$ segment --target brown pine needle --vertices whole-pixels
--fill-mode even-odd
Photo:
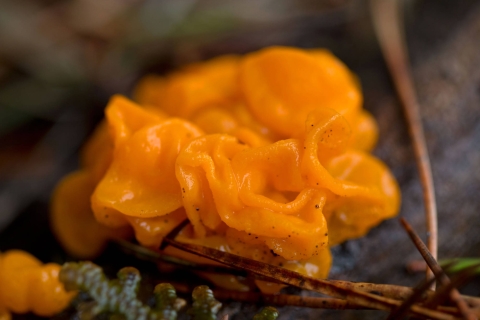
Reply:
[[[425,304],[432,308],[435,308],[448,298],[449,298],[451,294],[451,290],[452,290],[464,284],[473,277],[476,276],[478,269],[479,265],[478,264],[469,267],[463,270],[454,276],[451,280],[449,284],[445,285],[438,289],[436,294],[428,300]],[[475,313],[477,317],[479,313],[473,311],[475,310],[470,309],[471,312]]]
[[[413,288],[389,284],[378,284],[372,283],[354,282],[339,280],[329,280],[339,286],[346,288],[358,290],[367,292],[380,294],[385,297],[393,299],[398,300],[406,301],[415,291]],[[469,305],[474,306],[480,306],[480,298],[466,295],[460,295]],[[425,291],[418,302],[422,302],[431,299],[435,296],[435,291],[429,290]]]
[[[326,309],[337,310],[342,310],[353,309],[357,310],[366,309],[366,308],[354,303],[340,299],[333,298],[313,297],[306,297],[294,295],[276,294],[275,295],[267,294],[253,293],[251,297],[247,297],[248,293],[243,292],[223,291],[218,294],[219,298],[237,301],[243,301],[242,298],[248,299],[247,301],[253,303],[260,301],[265,304],[279,306],[291,306]]]
[[[286,306],[291,306],[312,308],[319,309],[344,310],[373,310],[341,299],[317,297],[311,297],[283,294],[264,294],[256,292],[243,292],[221,289],[212,289],[213,292],[216,299],[223,301],[231,301],[260,304],[258,303],[274,305],[279,307]],[[176,291],[187,294],[195,288],[184,283],[170,283],[175,287]],[[454,307],[440,306],[437,308],[443,312],[456,316],[460,315],[458,309]]]
[[[380,284],[360,282],[353,282],[341,280],[328,280],[331,282],[346,289],[357,290],[379,295],[389,298],[403,301],[408,299],[414,291],[412,288],[395,285],[387,284]],[[421,298],[426,299],[428,298],[428,292]]]
[[[113,241],[128,253],[133,254],[142,259],[157,262],[164,262],[174,264],[183,267],[191,268],[196,271],[202,271],[216,273],[224,273],[243,276],[248,276],[247,272],[238,268],[233,269],[228,267],[216,266],[199,264],[166,255],[157,251],[149,249],[122,239],[117,239]],[[388,284],[380,284],[361,282],[353,282],[341,280],[328,280],[331,282],[346,289],[362,291],[379,295],[392,299],[405,301],[414,293],[414,289],[403,286]],[[462,295],[463,299],[472,306],[480,306],[480,298],[471,296]],[[432,298],[435,293],[429,290],[423,293],[420,301],[424,301]],[[258,277],[265,278],[254,274]]]
[[[422,256],[425,260],[428,265],[433,272],[438,281],[444,286],[448,286],[452,283],[449,278],[443,271],[435,259],[430,253],[425,245],[421,239],[416,233],[408,222],[403,218],[400,219],[402,225],[405,229],[413,242]],[[478,320],[477,316],[471,311],[466,302],[465,302],[456,288],[452,288],[450,292],[450,297],[452,301],[456,304],[462,315],[464,319],[473,320]]]
[[[156,251],[147,248],[122,239],[112,239],[112,242],[121,247],[127,254],[131,253],[138,258],[144,260],[156,262],[162,262],[171,264],[191,270],[219,274],[228,274],[238,276],[246,277],[248,273],[237,268],[230,268],[222,266],[202,264],[200,264],[179,258],[167,255],[163,253]]]
[[[167,238],[163,240],[177,248],[227,265],[233,267],[240,268],[265,277],[279,281],[283,283],[304,289],[318,292],[336,298],[344,299],[350,302],[361,306],[378,310],[390,311],[400,306],[402,302],[395,300],[383,297],[358,290],[353,290],[344,288],[330,281],[308,277],[293,271],[279,267],[218,250],[197,245],[186,244]],[[436,319],[455,319],[451,315],[441,312],[424,308],[414,304],[409,311],[411,314],[425,318]]]
[[[185,227],[190,223],[188,219],[185,219],[173,229],[164,237],[170,239],[175,239],[176,237],[180,232]],[[167,242],[162,242],[159,249],[162,250],[164,250],[168,244]]]
[[[291,306],[321,309],[344,310],[364,310],[369,309],[341,299],[318,297],[301,296],[285,294],[264,294],[256,292],[243,292],[231,290],[219,289],[212,289],[213,292],[216,299],[223,301],[231,301],[248,303],[273,305],[281,307],[284,306]],[[183,283],[171,283],[175,288],[177,292],[185,293],[187,294],[193,291],[193,287]]]
[[[423,190],[423,196],[426,214],[426,224],[428,232],[427,245],[429,250],[434,258],[437,259],[438,241],[437,213],[434,186],[429,158],[424,135],[418,103],[410,69],[405,38],[403,32],[402,23],[400,18],[401,12],[399,9],[400,0],[370,0],[372,14],[374,26],[383,54],[388,66],[394,82],[398,94],[402,103],[414,149],[416,161]],[[430,270],[427,268],[427,278],[434,278]]]
[[[283,306],[291,306],[311,308],[321,309],[342,310],[362,310],[369,309],[341,299],[332,298],[314,297],[309,297],[284,294],[263,294],[255,292],[244,292],[224,290],[212,290],[216,299],[226,301],[238,301],[250,303],[260,303],[268,305]]]
[[[402,305],[395,310],[391,312],[387,320],[392,320],[401,319],[405,316],[412,305],[416,303],[421,299],[425,292],[431,285],[431,283],[436,279],[426,279],[420,283],[414,290],[410,297],[402,303]]]

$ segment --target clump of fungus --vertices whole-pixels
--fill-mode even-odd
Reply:
[[[178,234],[176,240],[211,247],[283,267],[311,276],[325,278],[331,265],[330,246],[365,235],[369,229],[398,212],[400,198],[398,186],[389,169],[369,152],[376,143],[378,132],[375,120],[362,107],[362,96],[357,79],[342,63],[326,50],[305,50],[282,47],[273,47],[243,56],[227,56],[188,66],[164,77],[148,76],[139,83],[135,92],[135,103],[122,96],[113,96],[105,111],[106,118],[86,145],[82,155],[82,167],[60,183],[53,198],[52,225],[57,236],[68,252],[83,258],[92,257],[100,253],[105,242],[112,237],[128,238],[133,234],[141,245],[157,249],[164,237],[187,218],[190,224]],[[168,246],[164,251],[172,255],[196,261],[206,261]],[[278,290],[278,286],[258,281],[260,288],[265,292]],[[244,290],[243,284],[230,282],[229,286]]]

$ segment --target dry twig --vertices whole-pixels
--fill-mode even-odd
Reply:
[[[399,8],[400,1],[371,0],[370,3],[375,30],[382,50],[404,109],[408,125],[409,132],[412,140],[418,169],[420,174],[420,178],[423,189],[423,197],[425,205],[426,215],[426,223],[428,231],[427,246],[433,257],[437,259],[438,243],[437,212],[434,187],[430,162],[426,145],[418,104],[408,60],[407,47],[400,18],[401,12]],[[427,278],[433,278],[434,277],[431,271],[427,269]]]
[[[240,302],[272,305],[279,306],[291,306],[324,309],[340,310],[355,309],[369,309],[341,299],[318,297],[303,296],[284,294],[264,294],[256,292],[244,292],[220,289],[213,289],[214,296],[219,300],[226,301],[233,301]],[[181,283],[172,283],[178,292],[187,293],[192,291],[193,287],[187,284]]]
[[[249,274],[242,270],[221,266],[202,264],[197,263],[164,254],[133,243],[122,239],[113,239],[112,241],[128,254],[131,253],[140,259],[156,262],[162,262],[176,265],[177,266],[192,270],[220,274],[227,274],[245,277]]]
[[[165,262],[201,271],[217,273],[226,273],[235,275],[248,276],[248,270],[242,270],[225,267],[199,264],[168,256],[161,253],[124,240],[115,240],[115,243],[121,247],[129,253],[134,253],[137,257],[155,262]],[[370,293],[397,300],[406,301],[415,291],[413,288],[390,284],[382,284],[363,282],[355,282],[340,280],[328,280],[338,286],[348,290],[356,290]],[[286,297],[285,304],[280,297],[277,305],[284,305],[305,306],[313,308],[321,308],[324,302],[312,297],[308,299],[307,306],[301,301],[293,301],[297,298]],[[361,307],[342,300],[345,304],[332,300],[328,300],[326,308],[330,308],[328,304],[332,302],[337,305],[339,309],[355,309]],[[462,295],[462,297],[471,307],[480,306],[480,298]],[[435,296],[435,292],[428,290],[423,293],[416,302],[423,302],[431,299]],[[245,297],[246,300],[242,300],[242,295],[238,296],[239,301],[249,302],[251,298]],[[253,274],[254,277],[265,280],[265,277]],[[179,291],[182,284],[176,284],[175,286]]]
[[[176,236],[181,232],[183,228],[187,226],[190,222],[188,219],[185,219],[168,233],[165,237],[166,238],[171,239],[175,239]],[[160,246],[159,250],[164,250],[167,245],[168,245],[167,242],[165,242],[163,241]]]
[[[444,286],[449,286],[451,282],[447,275],[443,271],[435,259],[430,253],[425,245],[421,239],[416,233],[411,226],[405,219],[401,218],[401,222],[403,226],[407,232],[420,253],[432,271],[439,282]],[[466,303],[462,298],[460,294],[456,288],[451,288],[450,295],[451,300],[456,304],[462,315],[464,319],[473,320],[478,319],[476,315],[471,311]]]
[[[465,269],[457,274],[452,279],[449,284],[443,286],[438,289],[435,295],[428,299],[425,303],[425,305],[431,308],[436,308],[447,299],[451,297],[451,291],[456,288],[460,287],[473,277],[475,276],[477,271],[478,265],[476,265]],[[472,308],[468,311],[475,314],[478,317],[480,314],[480,310],[476,310]]]
[[[408,312],[411,306],[421,300],[422,296],[425,292],[430,287],[432,283],[436,279],[426,279],[420,283],[414,290],[410,297],[402,303],[402,305],[396,309],[392,311],[387,319],[388,320],[402,319]]]
[[[140,258],[156,262],[165,262],[200,271],[216,273],[224,273],[243,276],[249,275],[245,270],[235,269],[227,267],[199,264],[173,257],[168,256],[161,253],[124,240],[119,239],[114,242],[129,253],[133,253]],[[409,287],[389,284],[380,284],[361,282],[355,282],[340,280],[328,280],[332,283],[347,290],[356,290],[379,295],[385,297],[397,300],[405,301],[414,294],[415,290]],[[323,302],[317,298],[313,298],[305,305],[304,302],[298,302],[299,306],[301,305],[314,308],[322,308]],[[462,295],[462,297],[470,306],[480,306],[480,298],[470,296]],[[423,302],[431,299],[435,296],[435,292],[429,290],[422,293],[422,296],[418,298],[417,302]],[[295,303],[291,305],[297,306],[296,302],[292,302],[295,299],[289,298],[286,304],[280,301],[278,305],[289,305],[290,302]],[[245,300],[242,300],[242,294],[238,298],[239,301],[249,302],[251,299],[245,296]],[[260,279],[265,279],[265,277],[253,274],[253,276]],[[351,304],[346,304],[345,309],[351,309]],[[181,287],[181,284],[176,284],[175,287]],[[339,309],[344,308],[339,303]],[[361,306],[354,306],[353,309]],[[220,293],[222,296],[224,293]],[[330,308],[328,305],[326,308]]]
[[[196,245],[186,244],[170,239],[163,239],[169,244],[179,249],[222,263],[232,267],[241,268],[250,272],[261,275],[267,278],[283,282],[283,283],[304,289],[314,291],[337,298],[344,299],[355,304],[378,310],[391,311],[401,305],[400,301],[357,290],[348,289],[341,286],[332,281],[312,278],[287,269],[268,264],[214,249]],[[414,304],[408,312],[419,317],[434,319],[455,319],[452,315],[442,312],[428,309]]]

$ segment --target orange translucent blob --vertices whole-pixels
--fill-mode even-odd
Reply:
[[[188,66],[165,77],[150,76],[141,81],[134,92],[138,104],[120,96],[113,96],[106,110],[106,120],[97,130],[82,153],[82,169],[60,185],[53,202],[52,222],[56,235],[70,252],[85,256],[97,254],[113,232],[119,234],[118,230],[133,230],[138,241],[145,246],[157,249],[166,234],[187,218],[190,223],[177,237],[178,241],[205,246],[281,266],[315,277],[326,277],[331,263],[329,246],[364,235],[369,229],[398,212],[400,199],[398,186],[386,166],[367,152],[373,148],[378,138],[378,128],[372,116],[362,108],[362,98],[359,81],[346,66],[326,50],[306,50],[282,47],[272,47],[242,57],[228,56]],[[247,284],[234,277],[203,274],[215,283],[225,281],[227,287],[245,290]],[[212,262],[167,246],[165,253],[200,263]],[[266,292],[278,291],[279,286],[258,281],[259,286]],[[87,235],[81,234],[80,229],[91,230]]]
[[[156,105],[169,114],[173,116],[178,116],[187,118],[200,109],[211,106],[227,104],[238,96],[237,81],[237,77],[239,57],[235,56],[224,56],[212,60],[206,63],[201,63],[188,66],[183,69],[168,76],[165,80],[154,78],[149,82],[143,81],[136,91],[136,98],[140,103]]]
[[[320,109],[311,113],[307,119],[306,126],[306,137],[304,141],[304,154],[301,165],[301,169],[308,185],[317,188],[324,188],[342,197],[361,195],[368,197],[377,197],[377,190],[367,188],[366,186],[347,180],[337,179],[324,167],[332,158],[345,152],[349,144],[351,134],[350,128],[347,121],[341,115],[330,109]]]
[[[377,142],[378,138],[378,128],[377,124],[375,120],[369,112],[362,110],[359,114],[357,118],[352,124],[352,130],[354,133],[351,143],[351,147],[358,150],[371,151],[375,146]]]
[[[144,246],[156,249],[159,247],[164,237],[173,229],[187,218],[184,209],[181,208],[173,212],[159,217],[147,218],[143,218],[128,216],[126,218],[134,229],[136,238],[139,243]]]
[[[10,250],[5,253],[0,255],[0,305],[3,309],[3,317],[8,320],[9,314],[7,310],[17,313],[22,313],[33,312],[38,315],[46,317],[52,316],[61,311],[68,305],[73,297],[77,293],[73,292],[67,293],[58,278],[60,266],[56,264],[48,264],[44,265],[34,257],[26,252],[19,250]]]
[[[95,188],[95,184],[87,170],[81,170],[71,174],[63,179],[61,183],[57,186],[52,199],[51,212],[51,226],[55,235],[65,249],[71,254],[79,258],[89,258],[97,256],[102,252],[108,240],[116,237],[120,237],[124,238],[129,236],[131,232],[128,227],[116,228],[109,228],[99,223],[95,218],[92,211],[90,203],[90,198]]]
[[[319,108],[330,108],[337,111],[349,120],[353,120],[361,107],[362,97],[348,69],[327,51],[307,52],[299,49],[283,47],[272,47],[248,55],[243,61],[240,68],[240,85],[248,106],[253,115],[270,129],[283,137],[299,137],[303,135],[306,116],[312,111]]]
[[[261,125],[249,114],[244,105],[236,103],[226,107],[215,107],[205,108],[195,114],[190,120],[197,125],[208,134],[221,133],[227,133],[234,136],[240,140],[241,142],[253,147],[268,145],[275,139],[269,130],[265,127]]]
[[[41,266],[41,262],[29,254],[19,250],[11,250],[1,255],[0,276],[0,287],[2,303],[6,308],[16,313],[25,313],[29,311],[30,307],[28,295],[29,291],[30,280],[33,275]]]
[[[217,225],[208,225],[204,222],[209,218],[221,219],[228,227],[262,237],[263,242],[277,254],[287,259],[298,259],[307,258],[315,254],[318,248],[327,245],[326,225],[321,209],[324,204],[324,195],[322,191],[311,188],[304,189],[292,200],[280,201],[265,196],[263,193],[278,190],[287,192],[299,190],[302,186],[299,168],[298,148],[294,141],[281,141],[269,146],[249,149],[238,143],[236,138],[225,135],[210,135],[193,141],[179,156],[177,162],[177,176],[185,192],[184,203],[189,219],[200,236],[205,235],[205,226],[213,230]],[[286,165],[291,167],[293,173],[284,172],[280,177],[278,169]],[[201,191],[210,189],[211,194],[206,194]],[[201,217],[204,211],[207,215],[207,219]],[[274,179],[268,186],[268,179]],[[297,169],[295,176],[295,165]]]
[[[117,146],[126,140],[127,140],[138,130],[146,126],[159,124],[166,118],[160,114],[153,112],[141,107],[135,103],[122,96],[117,95],[112,97],[105,111],[106,118],[108,123],[108,127],[110,132],[110,137],[113,141],[115,146]]]
[[[178,156],[176,164],[176,175],[182,189],[183,204],[188,217],[198,236],[205,236],[206,228],[217,229],[222,219],[220,210],[217,205],[219,202],[228,206],[222,212],[232,212],[241,206],[238,196],[238,186],[230,162],[231,158],[240,151],[246,149],[246,145],[240,144],[237,139],[231,136],[217,134],[202,137],[191,142]]]
[[[300,172],[300,158],[303,150],[298,140],[291,139],[277,142],[268,146],[256,148],[238,154],[232,161],[237,178],[241,182],[239,196],[245,207],[239,211],[238,217],[245,225],[243,229],[232,225],[236,229],[254,233],[265,237],[265,243],[277,254],[291,260],[305,259],[317,254],[319,249],[328,244],[326,223],[321,209],[326,201],[322,190],[306,187]],[[281,170],[287,166],[290,170]]]
[[[75,294],[75,292],[66,292],[63,284],[59,281],[58,276],[61,266],[53,263],[50,263],[45,265],[34,273],[32,275],[29,285],[29,298],[31,307],[31,311],[38,315],[46,317],[52,316],[62,310],[68,305]]]
[[[239,125],[237,121],[228,109],[216,107],[212,107],[199,111],[195,117],[193,117],[192,122],[199,126],[206,134],[221,133],[230,133],[235,129],[239,127]]]
[[[346,120],[339,115],[327,110],[318,110],[308,116],[306,125],[307,133],[304,144],[305,152],[301,165],[303,174],[309,186],[324,188],[332,193],[328,198],[324,211],[328,224],[330,240],[330,245],[334,245],[349,239],[362,236],[371,228],[385,219],[393,217],[398,211],[400,200],[400,194],[398,185],[388,169],[382,162],[366,153],[352,149],[345,149],[349,144],[349,129]],[[324,117],[329,113],[330,117]]]
[[[330,199],[324,210],[328,223],[331,246],[340,243],[348,239],[357,238],[363,236],[373,227],[386,219],[391,218],[397,214],[400,203],[400,192],[396,181],[388,169],[382,162],[368,154],[358,151],[351,150],[330,160],[326,167],[329,172],[337,179],[341,181],[347,181],[355,183],[369,189],[369,193],[358,192],[351,196],[342,198],[342,197],[335,196]]]
[[[119,226],[117,219],[111,219],[112,215],[116,216],[120,214],[130,216],[146,218],[158,217],[174,211],[182,206],[181,197],[181,190],[175,176],[175,162],[178,154],[186,143],[204,133],[190,122],[174,118],[163,120],[137,106],[124,109],[123,105],[111,104],[107,110],[107,115],[116,115],[108,117],[108,123],[113,133],[116,143],[113,156],[113,160],[107,172],[96,188],[92,198],[92,208],[97,219],[102,223],[108,226]]]

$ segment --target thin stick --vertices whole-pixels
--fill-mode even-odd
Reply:
[[[430,253],[425,245],[421,239],[416,233],[408,222],[402,217],[400,221],[420,253],[440,283],[444,286],[449,286],[451,282],[448,276],[444,273],[442,269],[434,258]],[[470,309],[466,303],[462,298],[460,294],[456,288],[452,288],[450,292],[450,297],[452,301],[456,304],[462,315],[465,319],[472,320],[476,320],[478,319],[474,313]]]
[[[168,233],[165,237],[166,238],[170,239],[174,239],[182,230],[185,227],[189,224],[189,220],[187,219],[185,219]],[[162,242],[159,249],[162,250],[164,250],[168,244],[167,242],[162,241]]]
[[[379,284],[359,282],[354,282],[339,280],[328,280],[333,283],[334,283],[338,286],[351,289],[363,291],[371,293],[380,294],[383,296],[397,300],[405,301],[414,293],[414,289],[410,287],[406,287],[402,286],[387,284]],[[461,296],[470,306],[475,307],[480,307],[480,298],[472,296],[462,295]],[[424,292],[419,302],[425,301],[435,296],[435,292],[430,290]]]
[[[345,310],[372,310],[371,308],[367,308],[341,299],[318,297],[309,297],[285,294],[264,294],[256,292],[242,292],[230,290],[218,289],[212,289],[213,292],[216,299],[223,301],[230,301],[273,305],[281,307],[284,306],[289,306],[304,307],[318,309]],[[184,283],[169,282],[175,287],[176,291],[185,294],[189,294],[193,291],[194,287]],[[443,312],[456,316],[460,314],[456,307],[439,306],[438,309]]]
[[[354,310],[362,310],[369,309],[354,303],[340,299],[333,298],[313,297],[306,297],[294,295],[278,294],[265,294],[245,292],[213,290],[215,297],[220,300],[243,301],[253,303],[259,303],[278,306],[292,306],[312,308],[338,310],[345,310],[349,309]]]
[[[400,301],[395,300],[356,290],[349,290],[337,285],[329,280],[325,280],[308,277],[296,272],[283,268],[218,250],[197,245],[187,244],[170,239],[163,239],[171,245],[179,249],[234,267],[241,268],[268,278],[283,282],[283,283],[304,289],[315,291],[336,298],[344,299],[358,305],[378,310],[390,311],[401,305]],[[414,305],[409,311],[411,314],[425,318],[436,319],[454,319],[454,317],[448,314]]]
[[[468,267],[459,273],[455,274],[448,285],[443,286],[437,290],[436,295],[427,300],[425,304],[432,308],[435,308],[443,302],[446,298],[450,297],[452,289],[460,287],[477,274],[477,269],[479,265],[476,265]],[[475,310],[470,309],[472,313]],[[478,317],[478,311],[476,314]]]
[[[318,297],[313,297],[284,294],[264,294],[256,292],[244,292],[229,290],[213,289],[212,291],[216,299],[223,301],[231,301],[261,304],[265,304],[279,306],[294,306],[321,309],[344,310],[350,309],[357,310],[364,310],[369,309],[341,299]],[[171,283],[175,288],[177,292],[185,293],[187,294],[192,292],[193,289],[190,285]]]
[[[426,290],[431,286],[431,282],[436,281],[433,279],[426,279],[418,285],[414,290],[414,291],[410,297],[402,303],[402,305],[395,310],[391,312],[387,320],[403,319],[403,318],[408,312],[411,306],[419,301]]]
[[[229,268],[224,266],[204,264],[200,264],[179,258],[167,255],[130,242],[119,238],[110,240],[124,250],[133,252],[136,257],[142,259],[155,262],[162,262],[171,264],[191,270],[200,271],[209,273],[226,274],[245,277],[249,275],[246,271],[235,268]]]
[[[240,270],[238,267],[234,269],[226,267],[200,264],[169,256],[164,254],[130,242],[122,239],[115,239],[114,242],[125,250],[133,253],[140,258],[156,262],[160,261],[174,264],[199,271],[218,273],[224,274],[224,273],[243,276],[249,275],[245,270]],[[412,288],[403,286],[388,284],[380,284],[361,282],[355,282],[340,280],[328,280],[336,285],[349,290],[357,290],[379,295],[392,299],[405,301],[415,292]],[[463,299],[472,306],[480,306],[480,298],[471,296],[462,295]],[[420,300],[424,301],[433,297],[434,291],[425,291]],[[253,275],[261,278],[261,276]]]
[[[375,30],[382,50],[404,109],[411,139],[412,139],[418,169],[423,190],[423,196],[425,208],[427,231],[427,246],[434,259],[437,259],[438,253],[438,239],[437,212],[434,187],[430,162],[426,145],[420,113],[409,64],[406,41],[403,32],[402,23],[400,18],[401,12],[399,9],[399,0],[370,0],[371,8]],[[427,269],[427,279],[434,278],[431,270]]]

